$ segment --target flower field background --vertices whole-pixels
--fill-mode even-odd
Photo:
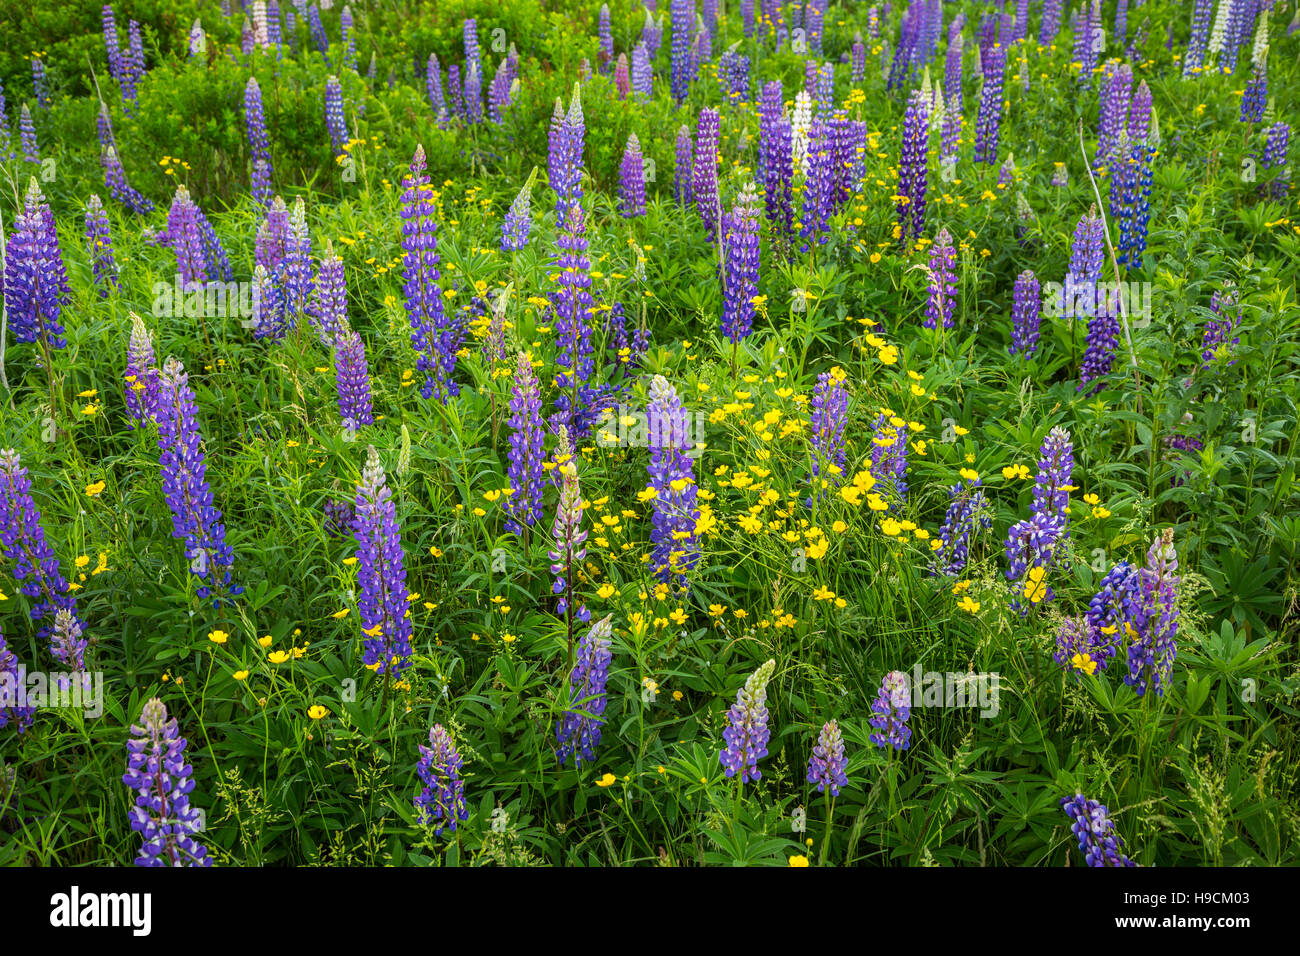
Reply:
[[[6,22],[0,53],[0,213],[5,241],[0,487],[0,863],[11,865],[1274,865],[1295,862],[1298,832],[1296,593],[1300,546],[1300,318],[1291,118],[1300,81],[1300,6],[1261,0],[778,3],[756,0],[266,3],[36,3]]]

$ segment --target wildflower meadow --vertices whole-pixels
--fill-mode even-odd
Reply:
[[[0,350],[0,864],[8,866],[616,866],[1200,867],[1294,865],[1300,838],[1298,595],[1300,580],[1300,244],[1293,121],[1300,84],[1300,4],[1283,0],[439,0],[79,0],[8,5],[0,35],[0,193],[4,314]]]

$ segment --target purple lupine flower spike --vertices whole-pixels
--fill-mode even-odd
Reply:
[[[651,540],[654,546],[650,561],[655,575],[661,582],[687,586],[687,576],[700,558],[695,530],[699,519],[698,493],[694,473],[688,414],[674,387],[660,374],[651,380],[646,415],[650,449],[648,489],[654,489]]]
[[[981,50],[984,64],[984,86],[981,96],[977,120],[974,153],[974,162],[991,164],[996,163],[1000,136],[1000,125],[1003,106],[1003,90],[1006,59],[1006,51],[998,44],[993,44],[990,50]]]
[[[37,105],[39,109],[48,111],[50,107],[50,97],[49,82],[44,63],[39,57],[34,57],[31,64],[33,84],[33,88]]]
[[[141,834],[143,843],[135,864],[144,867],[209,867],[212,862],[205,848],[193,838],[202,828],[202,816],[190,804],[189,796],[195,786],[190,765],[185,762],[186,738],[180,735],[176,719],[169,719],[166,708],[159,698],[154,697],[144,704],[139,724],[133,724],[127,745],[128,757],[123,783],[137,792],[130,818],[132,830]]]
[[[629,60],[626,53],[620,53],[616,61],[614,72],[615,87],[620,100],[625,100],[631,89],[631,80]]]
[[[639,141],[635,134],[630,134],[620,168],[620,210],[625,218],[644,216],[646,211],[645,198],[644,164]]]
[[[336,538],[350,536],[355,518],[355,506],[353,502],[346,499],[327,498],[323,505],[324,518],[323,529],[329,537]]]
[[[937,537],[940,547],[932,553],[931,573],[956,576],[966,569],[971,535],[978,526],[988,530],[992,524],[990,509],[979,478],[963,480],[949,489],[950,504]]]
[[[790,236],[794,225],[793,194],[794,157],[793,152],[793,127],[790,121],[781,115],[780,88],[778,84],[767,84],[764,90],[764,104],[760,128],[763,185],[766,216],[781,236]]]
[[[465,113],[468,122],[472,124],[479,123],[482,119],[482,59],[478,40],[476,19],[467,19],[463,25],[463,46],[465,57],[464,93]]]
[[[441,724],[435,724],[430,730],[428,747],[419,744],[420,758],[417,765],[417,773],[424,786],[414,802],[421,824],[435,823],[435,834],[440,836],[445,826],[455,833],[458,822],[468,819],[468,811],[464,794],[464,781],[461,775],[463,760],[450,735]]]
[[[20,706],[15,694],[12,698],[7,688],[15,688],[22,686],[25,679],[25,670],[14,653],[8,646],[2,630],[0,630],[0,688],[6,688],[0,695],[0,730],[12,723],[17,733],[21,734],[32,725],[37,708],[33,706]],[[3,802],[4,791],[0,789],[0,802]]]
[[[1127,132],[1121,134],[1118,150],[1124,155],[1112,181],[1112,203],[1119,226],[1119,241],[1116,253],[1118,263],[1134,267],[1140,266],[1142,254],[1146,248],[1147,232],[1150,216],[1150,196],[1152,181],[1151,158],[1154,152],[1153,146],[1141,141],[1131,141]],[[1117,322],[1113,332],[1118,333]]]
[[[610,15],[608,4],[602,4],[599,11],[598,20],[598,33],[599,47],[597,61],[597,66],[600,73],[607,74],[614,59],[614,46],[611,28]]]
[[[510,402],[511,416],[509,421],[512,431],[510,439],[508,476],[511,489],[507,499],[508,519],[505,527],[514,534],[521,534],[524,526],[533,526],[541,516],[543,486],[544,432],[541,414],[540,388],[529,354],[521,351],[518,355]]]
[[[1213,12],[1213,0],[1194,0],[1191,31],[1187,51],[1183,63],[1183,77],[1189,77],[1203,70],[1210,37]]]
[[[412,630],[402,544],[391,490],[375,447],[369,446],[367,460],[356,490],[353,535],[357,545],[358,571],[358,609],[364,636],[364,664],[378,673],[399,675],[410,665]]]
[[[370,378],[364,343],[357,331],[342,333],[335,342],[336,389],[341,420],[345,431],[355,434],[362,425],[373,424]]]
[[[14,229],[6,244],[4,268],[4,302],[10,326],[19,344],[38,343],[44,350],[61,349],[67,345],[60,320],[63,309],[70,296],[70,289],[57,235],[53,214],[34,177],[31,177],[22,210],[15,218]]]
[[[847,375],[837,366],[819,375],[811,401],[811,473],[815,491],[814,498],[820,498],[827,486],[836,486],[840,483],[847,457],[844,434],[847,419],[848,397],[844,382]]]
[[[1146,81],[1142,80],[1133,94],[1129,105],[1128,114],[1127,130],[1130,140],[1136,143],[1149,143],[1152,136],[1152,94]]]
[[[671,95],[676,103],[681,104],[687,97],[691,81],[691,29],[694,12],[692,0],[671,0],[670,7],[672,44],[671,49]]]
[[[445,126],[449,118],[443,91],[440,63],[435,53],[429,53],[426,69],[426,90],[435,118],[440,126]]]
[[[718,110],[707,107],[700,111],[693,154],[691,191],[698,213],[711,240],[715,238],[720,224],[720,204],[717,173],[717,158],[719,141],[720,117]]]
[[[955,161],[958,149],[958,140],[962,129],[963,109],[963,35],[959,32],[950,37],[945,63],[945,76],[943,88],[945,103],[944,121],[941,132],[941,161],[945,164]]]
[[[21,106],[19,123],[20,139],[24,159],[28,162],[34,164],[41,164],[41,159],[33,121],[29,106],[25,103]]]
[[[1268,97],[1267,65],[1265,61],[1261,60],[1254,66],[1251,80],[1247,84],[1243,96],[1240,114],[1240,122],[1259,122],[1263,120]]]
[[[1119,331],[1118,321],[1099,300],[1098,289],[1102,273],[1104,225],[1094,206],[1079,222],[1075,231],[1065,292],[1067,303],[1075,315],[1088,317],[1088,345],[1081,363],[1079,390],[1110,372]],[[1092,391],[1101,389],[1099,383]]]
[[[267,268],[258,262],[254,268],[251,286],[252,309],[251,324],[252,331],[255,338],[278,342],[283,339],[287,331],[287,317],[284,290]]]
[[[1086,616],[1088,631],[1087,650],[1091,659],[1100,670],[1105,670],[1110,660],[1115,657],[1127,635],[1125,625],[1140,619],[1142,611],[1141,579],[1137,568],[1127,562],[1120,561],[1103,577],[1097,592],[1090,601]]]
[[[770,739],[769,714],[766,703],[768,685],[775,671],[775,660],[769,659],[752,673],[738,692],[736,701],[728,711],[728,724],[723,733],[725,748],[718,754],[728,779],[740,773],[742,783],[760,780],[762,775],[757,765],[759,760],[768,755],[767,746]]]
[[[684,208],[690,206],[693,200],[692,184],[693,176],[693,146],[689,128],[683,124],[678,130],[676,142],[675,189],[675,198],[678,204]]]
[[[1011,607],[1023,611],[1023,599],[1035,604],[1054,599],[1053,591],[1046,583],[1046,576],[1052,568],[1064,562],[1063,552],[1069,536],[1068,507],[1070,480],[1073,468],[1073,446],[1068,431],[1058,426],[1049,431],[1041,446],[1030,518],[1017,523],[1009,529],[1004,548],[1009,565],[1006,576],[1012,587]]]
[[[1179,622],[1177,556],[1173,543],[1173,529],[1166,529],[1154,539],[1148,553],[1146,566],[1135,573],[1139,580],[1142,599],[1141,613],[1127,626],[1137,633],[1128,649],[1128,673],[1124,679],[1140,698],[1153,688],[1158,696],[1163,694],[1169,683],[1177,651],[1176,640]]]
[[[569,707],[561,717],[556,732],[559,762],[562,767],[571,755],[577,768],[593,760],[600,741],[605,720],[603,716],[607,703],[606,687],[611,661],[612,616],[607,616],[593,624],[578,646],[576,660],[569,679]]]
[[[267,206],[272,200],[272,176],[273,172],[260,88],[255,78],[250,77],[245,87],[245,114],[250,148],[251,170],[251,187],[253,199],[258,205]]]
[[[1014,286],[1012,317],[1013,321],[1012,340],[1009,350],[1011,355],[1019,354],[1027,358],[1037,353],[1040,334],[1041,301],[1039,280],[1031,270],[1025,270],[1018,276]]]
[[[1072,61],[1079,65],[1079,84],[1087,88],[1092,85],[1099,49],[1099,41],[1102,28],[1100,14],[1100,0],[1085,0],[1074,34]]]
[[[0,80],[0,162],[7,162],[16,156],[12,150],[11,135],[4,92],[3,82]]]
[[[531,215],[531,192],[537,176],[537,169],[535,166],[527,181],[516,196],[510,207],[504,220],[501,247],[501,251],[515,251],[523,249],[528,243],[532,224]]]
[[[859,33],[855,38],[851,52],[850,84],[855,87],[859,86],[865,81],[866,69],[866,47]]]
[[[85,216],[85,228],[88,253],[92,266],[92,277],[101,297],[108,297],[111,287],[116,287],[118,283],[118,271],[113,253],[112,242],[109,226],[101,201],[97,195],[92,194],[88,201]]]
[[[929,256],[929,280],[925,327],[929,329],[936,329],[941,325],[946,329],[955,327],[954,320],[957,278],[956,273],[956,251],[949,231],[945,227],[940,230]]]
[[[561,419],[575,437],[585,433],[587,425],[580,418],[583,389],[587,388],[594,371],[590,316],[593,301],[591,294],[590,262],[586,254],[588,244],[585,235],[585,216],[581,205],[571,205],[568,209],[557,239],[559,275],[554,307],[558,348],[556,385],[567,394],[558,395],[557,404]]]
[[[342,155],[350,138],[344,114],[342,89],[336,76],[331,75],[327,78],[324,95],[325,113],[325,121],[330,136],[334,157]]]
[[[880,495],[905,501],[909,487],[906,480],[908,436],[907,423],[888,409],[882,409],[876,421],[871,446],[871,474],[881,488]]]
[[[154,346],[151,335],[140,316],[132,311],[130,315],[132,324],[127,353],[127,360],[124,376],[124,398],[129,420],[129,426],[133,429],[153,422],[157,408],[160,386],[160,374],[156,364]]]
[[[869,736],[870,741],[881,748],[891,747],[895,750],[905,750],[910,747],[912,731],[907,722],[910,716],[911,695],[907,676],[901,671],[891,671],[884,677],[878,696],[872,705],[873,716],[869,722],[876,731]]]
[[[585,142],[585,120],[582,112],[580,86],[575,84],[567,113],[558,97],[549,130],[548,145],[548,168],[550,184],[556,193],[556,222],[563,226],[570,208],[580,205],[583,196],[581,180]]]
[[[96,118],[96,128],[101,150],[106,150],[116,145],[115,134],[113,130],[111,118],[107,105],[101,102]]]
[[[198,58],[202,57],[206,50],[206,35],[202,27],[200,18],[196,18],[191,26],[189,34],[189,41],[188,50],[190,58]]]
[[[297,201],[282,234],[278,210],[273,207],[266,220],[268,232],[265,247],[259,243],[258,252],[271,259],[278,253],[277,244],[283,239],[283,257],[270,269],[258,263],[268,273],[265,281],[255,269],[255,284],[257,288],[261,315],[254,332],[255,337],[279,341],[312,311],[314,284],[311,256],[311,240],[307,222],[305,204],[301,197]],[[322,339],[329,348],[333,341]],[[333,276],[331,281],[337,281],[338,276]],[[341,290],[330,290],[337,294]]]
[[[276,268],[287,256],[290,245],[290,214],[282,198],[277,196],[273,199],[255,237],[255,263],[264,267],[269,272],[274,272]]]
[[[459,64],[453,63],[448,65],[447,74],[447,94],[450,100],[449,107],[449,114],[461,119],[466,119],[466,109],[463,83]]]
[[[1098,144],[1093,164],[1096,169],[1110,165],[1117,159],[1121,161],[1125,159],[1119,152],[1119,135],[1129,124],[1133,76],[1131,68],[1126,64],[1121,64],[1112,74],[1102,90],[1098,132]]]
[[[650,60],[650,55],[644,40],[633,48],[630,66],[630,83],[631,91],[640,99],[649,100],[653,95],[653,75]]]
[[[1202,369],[1209,369],[1215,360],[1230,357],[1232,353],[1232,347],[1239,344],[1239,337],[1234,333],[1241,319],[1241,311],[1236,299],[1235,288],[1229,287],[1222,292],[1216,291],[1212,296],[1210,308],[1213,317],[1206,322],[1201,345],[1202,351]],[[1236,360],[1230,358],[1226,365],[1235,364]]]
[[[343,260],[332,253],[332,249],[327,245],[326,255],[322,258],[316,280],[311,290],[310,305],[307,309],[308,315],[320,341],[325,347],[332,350],[336,348],[340,340],[351,331],[348,316],[346,275]]]
[[[196,218],[205,261],[206,275],[208,279],[229,282],[233,281],[234,276],[231,264],[222,244],[213,227],[200,208],[196,207]]]
[[[1038,36],[1038,42],[1040,46],[1047,47],[1053,43],[1059,31],[1064,7],[1064,0],[1044,0],[1040,23],[1040,28]]]
[[[238,596],[243,588],[232,584],[233,551],[226,542],[226,533],[221,511],[213,505],[213,497],[206,475],[206,459],[197,422],[195,397],[184,368],[177,358],[169,357],[162,367],[156,413],[163,490],[173,518],[173,537],[183,540],[190,573],[200,582],[196,592],[201,600],[213,597],[213,607],[221,607],[223,595]]]
[[[38,637],[51,640],[51,649],[57,658],[75,671],[84,671],[87,642],[80,638],[81,625],[76,616],[75,598],[62,574],[60,563],[49,542],[31,494],[31,480],[16,451],[10,448],[0,451],[0,550],[11,564],[11,571],[22,593],[33,601],[29,616],[39,624]],[[55,625],[60,612],[71,614],[78,638],[71,641],[57,641]]]
[[[121,51],[114,14],[111,5],[106,4],[102,7],[101,14],[102,28],[110,74],[115,79],[120,80],[122,72]]]
[[[847,769],[847,758],[842,734],[835,719],[823,725],[810,758],[806,781],[816,785],[818,792],[824,793],[829,787],[831,797],[839,796],[840,788],[848,785]]]
[[[1094,671],[1102,663],[1092,660],[1092,632],[1086,616],[1072,616],[1064,619],[1057,628],[1053,658],[1058,665],[1075,674]]]
[[[903,126],[903,138],[900,163],[899,201],[897,211],[901,241],[906,244],[911,239],[918,239],[923,235],[927,197],[927,154],[930,122],[928,100],[919,89],[910,95]]]
[[[809,250],[814,244],[823,245],[830,240],[830,219],[834,213],[836,189],[835,168],[834,127],[820,117],[813,120],[808,137],[808,167],[805,179],[805,193],[802,214],[803,225],[801,231],[803,251]]]
[[[205,282],[208,278],[206,257],[203,245],[203,236],[199,221],[198,207],[194,204],[185,185],[178,185],[168,216],[166,237],[177,257],[177,272],[183,285]]]
[[[111,196],[134,213],[142,215],[152,212],[155,203],[145,197],[127,183],[124,169],[114,147],[110,146],[104,152],[105,184]]]
[[[1274,169],[1278,171],[1270,183],[1261,182],[1258,187],[1259,191],[1267,194],[1275,200],[1282,200],[1286,197],[1289,186],[1290,167],[1287,160],[1292,127],[1283,120],[1270,125],[1267,129],[1265,145],[1261,158],[1260,167],[1264,170]]]
[[[128,20],[128,45],[126,53],[121,59],[122,73],[120,79],[124,104],[127,112],[133,113],[138,95],[138,86],[146,71],[141,30],[139,23],[134,20]]]
[[[1081,793],[1072,798],[1068,797],[1062,799],[1061,804],[1072,821],[1071,830],[1075,837],[1089,867],[1133,867],[1138,865],[1123,853],[1123,840],[1116,832],[1107,808],[1095,800],[1087,799]]]
[[[353,17],[350,6],[345,5],[340,15],[341,33],[341,39],[345,49],[343,64],[345,69],[356,70],[356,41]]]
[[[583,507],[579,482],[566,429],[561,425],[561,451],[570,459],[557,466],[560,495],[552,528],[554,547],[548,552],[551,562],[550,568],[553,578],[552,593],[559,596],[556,613],[562,617],[570,615],[584,623],[590,620],[590,612],[580,600],[576,608],[572,607],[573,574],[586,556],[585,542],[589,533],[582,530]]]
[[[1065,291],[1065,311],[1076,315],[1091,316],[1095,310],[1097,284],[1100,279],[1103,259],[1104,227],[1095,205],[1077,223],[1073,238]]]
[[[736,204],[724,221],[724,300],[721,330],[729,341],[735,344],[749,335],[756,308],[753,300],[757,297],[760,268],[760,228],[757,189],[750,181],[743,188]]]
[[[404,293],[413,347],[417,354],[417,369],[427,375],[420,394],[426,399],[436,396],[443,403],[459,394],[459,387],[452,377],[465,327],[458,317],[446,315],[439,285],[436,208],[426,169],[425,153],[422,146],[417,146],[408,175],[403,179],[402,214]]]
[[[325,58],[327,64],[329,61],[328,53],[329,47],[329,39],[321,20],[319,8],[315,2],[308,6],[306,16],[312,40],[318,50]]]

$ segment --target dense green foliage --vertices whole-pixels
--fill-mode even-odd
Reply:
[[[1,733],[0,864],[130,864],[139,846],[123,776],[127,732],[149,697],[161,696],[188,739],[206,845],[218,864],[777,864],[805,854],[816,864],[1082,865],[1060,798],[1082,792],[1108,805],[1132,857],[1148,866],[1294,863],[1300,828],[1295,595],[1300,577],[1300,314],[1295,289],[1300,247],[1293,186],[1282,203],[1264,200],[1242,164],[1262,149],[1261,128],[1237,120],[1248,70],[1182,78],[1191,5],[1153,0],[1129,12],[1130,34],[1145,20],[1147,38],[1133,72],[1152,87],[1159,131],[1148,251],[1126,280],[1151,283],[1152,321],[1135,323],[1099,396],[1076,390],[1085,324],[1047,317],[1037,357],[1009,357],[1013,281],[1023,268],[1063,280],[1075,224],[1095,201],[1086,161],[1095,145],[1099,97],[1070,66],[1068,19],[1055,48],[1023,43],[1009,61],[999,165],[970,160],[979,82],[968,75],[982,3],[945,4],[968,12],[966,124],[955,180],[944,181],[931,155],[928,237],[945,225],[959,242],[957,328],[925,330],[927,244],[905,248],[893,233],[904,94],[884,86],[903,3],[884,19],[859,88],[839,65],[835,100],[869,125],[865,180],[824,246],[805,254],[763,235],[760,315],[736,357],[721,333],[717,255],[695,213],[673,202],[674,135],[707,105],[722,106],[721,194],[728,208],[756,165],[757,107],[725,102],[711,64],[679,107],[667,93],[672,29],[666,25],[651,101],[619,100],[612,77],[581,72],[597,55],[597,2],[355,2],[359,72],[340,72],[354,141],[346,158],[332,157],[321,101],[328,66],[299,22],[296,53],[239,53],[241,14],[223,19],[217,3],[118,2],[122,40],[128,15],[144,24],[148,69],[132,116],[107,72],[96,4],[40,5],[0,38],[0,66],[16,148],[18,104],[31,99],[30,53],[43,50],[54,93],[52,109],[33,113],[72,291],[64,316],[69,346],[53,354],[55,441],[44,430],[50,386],[36,347],[5,342],[0,444],[22,454],[47,534],[75,591],[104,681],[104,714],[45,709],[25,734]],[[546,181],[547,121],[580,77],[587,134],[584,183],[594,291],[652,333],[626,404],[644,407],[649,376],[661,373],[708,423],[694,475],[714,517],[687,596],[654,585],[648,564],[647,450],[584,443],[577,460],[591,538],[580,589],[595,618],[613,614],[615,638],[604,733],[594,765],[557,767],[554,728],[568,704],[565,621],[556,615],[546,552],[557,492],[548,486],[545,519],[526,542],[504,530],[508,407],[514,350],[531,349],[549,406],[556,348],[543,307],[555,288],[555,209]],[[143,233],[163,226],[175,183],[185,183],[216,228],[241,281],[249,279],[261,210],[249,198],[243,88],[250,75],[262,85],[278,194],[305,200],[316,255],[332,247],[346,262],[350,320],[366,342],[378,421],[352,442],[340,431],[331,355],[310,334],[257,342],[236,321],[156,315],[157,286],[174,281],[175,254]],[[156,430],[127,427],[122,381],[131,311],[191,373],[215,503],[223,511],[244,596],[220,611],[197,599],[161,488]],[[960,580],[929,574],[930,540],[882,529],[881,514],[831,493],[810,509],[808,403],[818,373],[843,368],[850,397],[846,477],[868,467],[879,408],[920,424],[900,520],[936,535],[961,468],[981,475],[994,513]],[[1051,658],[1059,621],[1083,611],[1113,561],[1143,562],[1154,535],[1172,527],[1181,572],[1179,651],[1168,693],[1137,698],[1117,667],[1091,675],[1061,669]],[[362,667],[353,540],[325,532],[324,501],[353,496],[369,444],[377,447],[394,489],[412,599],[416,657],[405,683],[394,687]],[[424,145],[437,198],[445,302],[476,317],[456,372],[463,394],[448,404],[420,399],[402,293],[400,183],[417,144]],[[1053,578],[1054,601],[1011,611],[1002,539],[1029,508],[1039,444],[1056,424],[1074,437],[1070,567]],[[505,51],[491,46],[494,29],[520,52],[520,93],[500,124],[437,126],[424,90],[424,59],[459,62],[463,19],[476,17],[489,77]],[[922,670],[1000,675],[999,710],[915,707],[911,749],[895,753],[869,743],[871,707],[885,672]],[[441,837],[415,820],[417,748],[436,721],[451,731],[463,756],[469,819]],[[771,657],[771,741],[760,783],[739,786],[718,763],[727,711],[748,674]],[[128,179],[160,207],[140,218],[107,199],[96,139],[93,74],[112,117]],[[732,0],[715,53],[736,41],[753,62],[753,87],[781,78],[787,101],[803,86],[804,54],[744,38]],[[30,669],[57,669],[2,557],[0,628]],[[105,199],[122,283],[103,299],[93,284],[81,222],[91,192]],[[834,717],[847,741],[849,784],[832,804],[804,780],[817,730]],[[617,214],[618,164],[630,132],[655,166],[644,218]],[[1212,295],[1232,284],[1244,316],[1231,354],[1202,366],[1201,343]],[[1269,81],[1284,120],[1300,87],[1296,42],[1274,12]],[[521,253],[499,253],[502,216],[535,165],[533,240]],[[510,282],[509,363],[484,357],[482,295]],[[832,6],[823,49],[835,63],[867,29],[866,3]],[[6,235],[34,168],[19,157],[0,165]],[[615,50],[631,51],[646,16],[637,3],[611,2]],[[1169,434],[1196,434],[1205,449],[1185,454],[1164,447]],[[205,56],[186,56],[194,16],[209,34]],[[336,54],[341,2],[322,14]],[[756,534],[741,524],[770,488]],[[1015,153],[1012,184],[996,185],[1006,154]],[[807,833],[791,830],[796,807],[807,808]],[[406,429],[410,467],[398,470]]]

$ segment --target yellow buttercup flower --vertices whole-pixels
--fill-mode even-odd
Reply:
[[[596,785],[600,787],[605,788],[612,786],[616,781],[615,775],[611,773],[605,773],[601,778],[596,781]]]
[[[1089,654],[1085,653],[1076,653],[1071,660],[1072,667],[1089,675],[1094,674],[1098,666],[1097,661],[1093,660]]]
[[[1036,566],[1029,569],[1024,586],[1024,597],[1035,604],[1041,602],[1046,594],[1046,569],[1040,566]]]
[[[329,712],[323,705],[315,704],[308,708],[307,712],[309,717],[314,720],[319,720],[326,716]]]
[[[208,638],[210,641],[216,644],[223,645],[228,642],[229,635],[225,632],[221,630],[215,630],[209,633]]]

